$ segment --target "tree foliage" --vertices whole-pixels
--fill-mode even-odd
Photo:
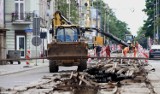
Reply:
[[[97,0],[93,2],[93,6],[98,9],[100,13],[99,13],[101,17],[101,28],[103,28],[104,23],[106,26],[105,31],[103,32],[107,32],[108,27],[109,28],[109,32],[121,39],[124,39],[125,35],[126,34],[130,34],[130,33],[127,26],[128,26],[126,23],[121,21],[117,19],[112,9],[108,7],[108,9],[104,8],[106,7],[106,4],[101,0]],[[109,19],[106,17],[108,17],[109,14]],[[106,14],[107,16],[105,16],[105,12]],[[105,23],[106,20],[106,25]]]
[[[155,23],[154,19],[154,15],[155,5],[154,7],[155,0],[146,0],[145,8],[146,7],[144,10],[144,11],[147,15],[148,17],[146,21],[143,21],[146,23],[144,24],[142,30],[143,28],[143,32],[145,32],[145,36],[148,37],[149,37],[153,38],[154,34],[154,23]]]
[[[67,0],[55,0],[57,9],[60,11],[61,11],[62,14],[68,19],[69,19],[69,4],[67,4]],[[78,15],[78,11],[76,10],[78,10],[77,3],[76,4],[75,0],[70,0],[70,21],[76,24],[78,23],[78,18],[77,20]]]
[[[104,0],[95,0],[93,3],[92,7],[93,5],[93,7],[98,9],[99,11],[99,13],[101,17],[101,29],[103,29],[105,23],[106,26],[105,31],[103,32],[107,32],[107,29],[109,26],[109,32],[118,37],[119,38],[124,39],[126,33],[130,33],[127,26],[129,26],[126,23],[121,21],[117,19],[113,11],[111,10],[113,9],[108,8],[110,9],[107,9],[109,11],[106,11],[106,5],[103,1]],[[56,6],[58,10],[62,12],[63,15],[68,19],[69,19],[68,16],[69,8],[69,4],[66,3],[66,0],[55,0],[56,2]],[[70,9],[71,22],[76,23],[78,23],[79,16],[78,15],[78,8],[76,3],[75,0],[70,0],[71,2],[70,8],[71,10]],[[107,19],[107,17],[109,14],[109,19]],[[105,22],[105,20],[106,21],[106,25]],[[107,16],[104,15],[106,14]],[[109,24],[108,22],[109,20]]]
[[[137,37],[135,38],[136,42],[137,40],[139,44],[140,44],[145,48],[147,48],[147,37],[145,37],[145,32],[143,28],[141,27],[140,27],[137,33]]]

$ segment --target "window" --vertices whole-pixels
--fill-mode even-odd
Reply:
[[[24,18],[24,0],[15,0],[15,13],[17,18],[15,19],[19,20],[23,20]]]
[[[72,29],[70,28],[60,28],[62,29],[58,29],[57,32],[57,40],[64,42],[64,41],[67,42],[71,42],[79,40],[78,39],[77,29],[73,28]]]
[[[24,58],[25,56],[25,36],[23,35],[17,35],[16,38],[17,42],[16,40],[16,47],[17,49],[15,50],[20,50],[21,54],[20,53],[21,58]]]
[[[134,38],[130,35],[128,35],[127,37],[126,35],[126,40],[128,40],[132,41],[133,39]]]

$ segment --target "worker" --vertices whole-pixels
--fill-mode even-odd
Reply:
[[[133,48],[134,57],[138,56],[137,55],[137,49],[134,45]]]
[[[126,57],[128,52],[129,52],[129,47],[125,47],[122,51],[122,52],[124,56],[125,57]]]
[[[109,57],[110,59],[110,54],[111,52],[109,44],[108,46],[107,44],[105,49],[106,53],[106,57]]]
[[[138,48],[139,44],[138,41],[136,41],[135,46],[138,52],[139,46]]]
[[[96,47],[96,53],[97,57],[100,57],[101,48],[98,44]]]

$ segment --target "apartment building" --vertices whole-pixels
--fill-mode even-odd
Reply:
[[[5,6],[4,5],[5,15],[5,24],[7,29],[10,31],[6,32],[6,52],[8,52],[10,50],[17,50],[21,51],[21,55],[20,53],[21,58],[25,58],[26,53],[29,49],[31,53],[32,58],[33,57],[36,55],[39,55],[42,50],[43,46],[42,43],[38,46],[34,46],[32,43],[33,37],[39,37],[39,35],[37,36],[33,35],[33,18],[36,17],[40,17],[40,32],[47,32],[47,25],[48,19],[46,13],[48,6],[47,0],[4,0]]]

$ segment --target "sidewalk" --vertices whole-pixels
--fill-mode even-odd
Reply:
[[[15,61],[14,62],[13,64],[10,64],[9,61],[7,65],[0,65],[0,76],[13,73],[21,72],[33,69],[40,67],[48,66],[49,62],[48,64],[48,60],[44,60],[44,63],[43,60],[37,60],[37,64],[36,65],[36,60],[31,60],[30,64],[28,65],[26,65],[26,61],[21,61],[21,64],[17,64],[19,63]]]

